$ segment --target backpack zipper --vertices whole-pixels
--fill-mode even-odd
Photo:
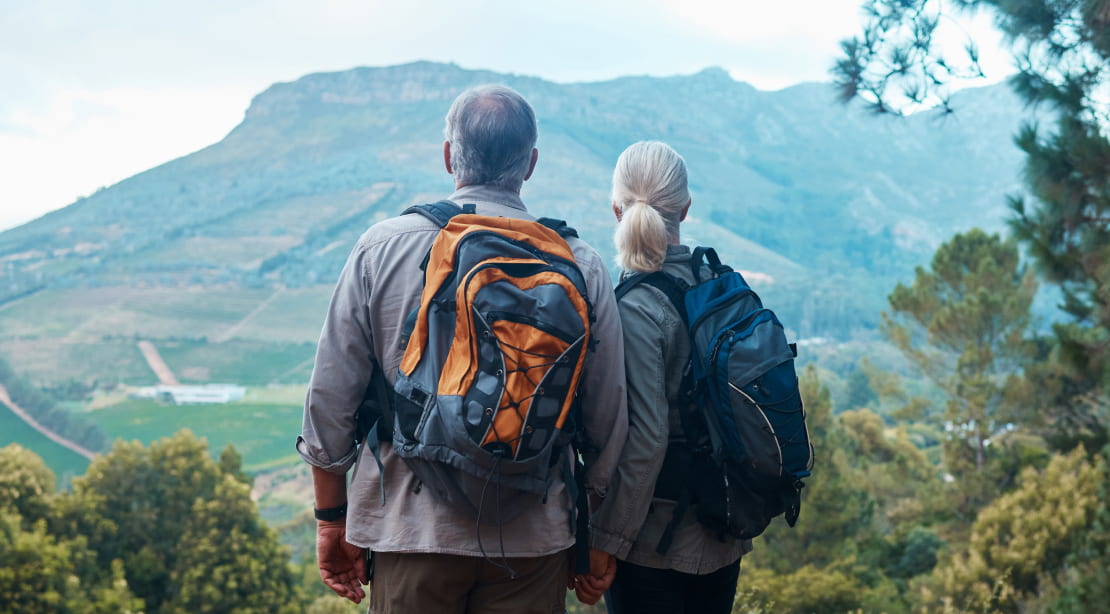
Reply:
[[[726,341],[729,340],[742,331],[750,328],[751,322],[763,313],[771,313],[770,309],[761,308],[751,312],[746,315],[733,326],[721,332],[716,338],[708,356],[707,366],[707,370],[711,369],[716,362],[721,348]],[[772,321],[777,323],[777,319],[772,312]],[[689,329],[693,332],[693,326]]]

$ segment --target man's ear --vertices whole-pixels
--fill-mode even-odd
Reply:
[[[444,163],[446,170],[448,174],[453,174],[453,171],[451,163],[450,148],[450,142],[445,140],[443,146],[443,153]]]
[[[537,163],[538,157],[538,149],[533,148],[532,152],[531,157],[529,168],[525,176],[523,177],[526,182],[531,176],[534,170]]]
[[[685,220],[692,202],[692,199],[689,199],[682,211],[680,215],[680,222]]]

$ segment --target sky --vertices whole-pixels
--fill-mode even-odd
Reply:
[[[860,30],[859,0],[558,0],[549,2],[412,0],[189,0],[35,0],[0,0],[0,231],[21,224],[135,174],[217,142],[241,121],[252,97],[276,82],[291,81],[310,73],[429,60],[456,63],[461,67],[536,76],[556,82],[600,81],[628,75],[664,76],[694,73],[711,66],[723,67],[736,79],[768,91],[807,81],[827,81],[841,41]],[[1013,69],[985,15],[959,24],[959,37],[970,34],[982,45],[988,81],[1002,80]]]

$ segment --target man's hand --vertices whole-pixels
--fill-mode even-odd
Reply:
[[[612,555],[602,551],[590,548],[590,573],[584,576],[580,575],[573,576],[573,586],[577,599],[584,604],[592,605],[597,603],[611,584],[616,574],[616,558]]]
[[[345,538],[345,519],[334,521],[317,521],[317,556],[320,573],[324,583],[338,595],[358,604],[366,596],[362,586],[369,582],[365,550],[347,542]]]

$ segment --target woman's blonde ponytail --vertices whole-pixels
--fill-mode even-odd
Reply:
[[[659,270],[662,266],[670,239],[663,219],[658,211],[643,201],[635,201],[623,207],[621,220],[616,232],[615,241],[618,252],[619,265],[624,269],[639,272],[650,272]]]
[[[681,156],[665,143],[654,141],[643,141],[629,146],[618,159],[613,175],[612,204],[621,212],[620,221],[614,238],[618,253],[618,264],[622,269],[640,272],[652,272],[660,269],[665,258],[668,244],[678,241],[678,227],[683,212],[690,200],[685,162]]]

